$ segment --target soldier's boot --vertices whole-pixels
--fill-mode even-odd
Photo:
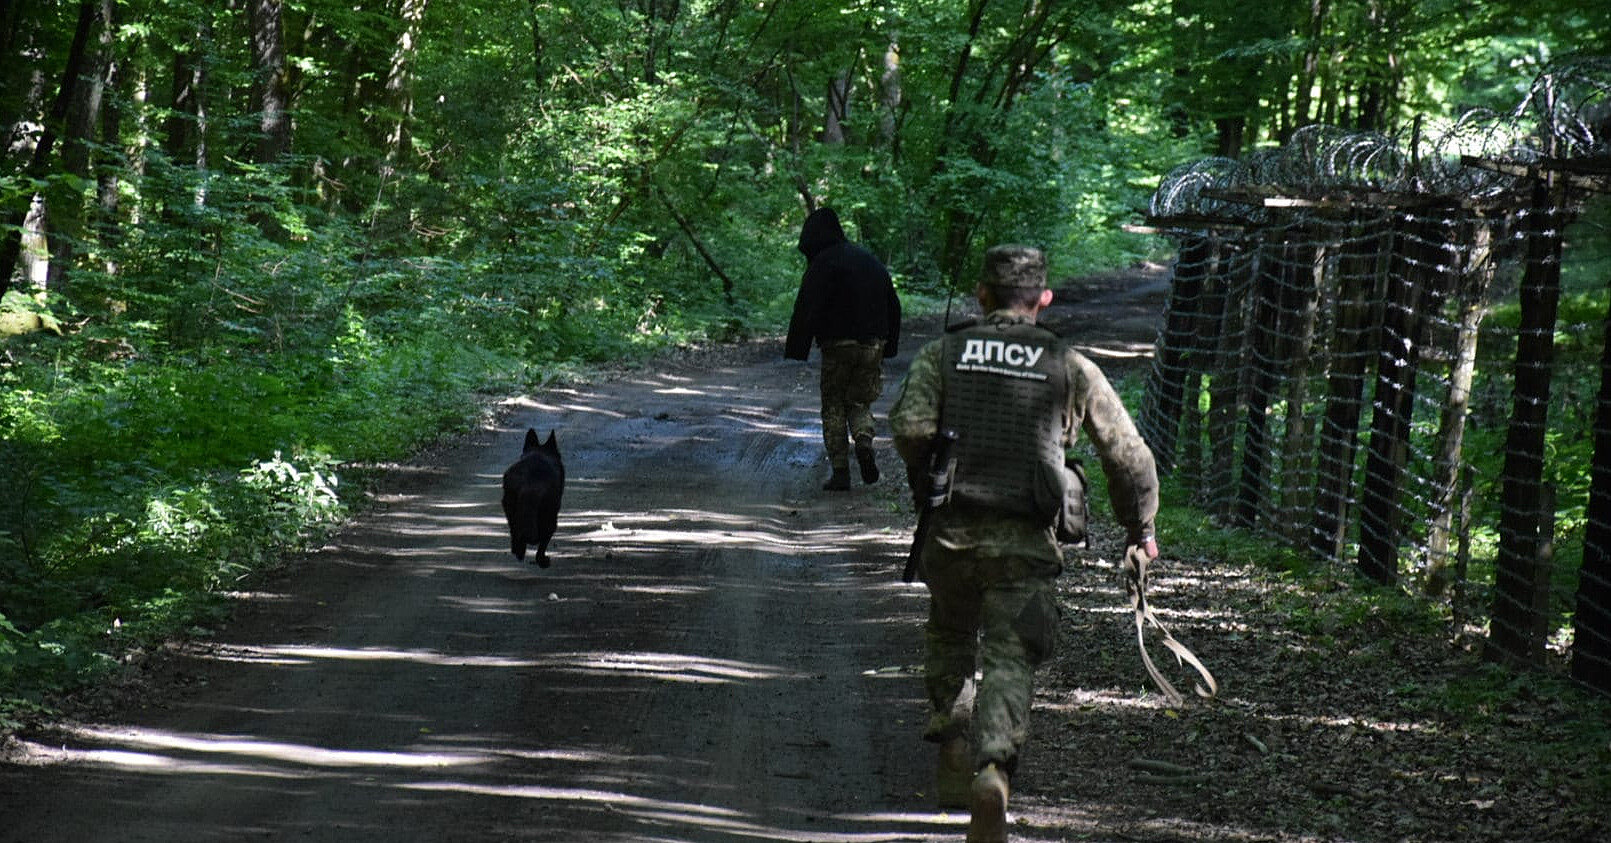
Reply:
[[[994,762],[983,767],[974,777],[971,784],[971,815],[965,843],[1006,843],[1006,808],[1009,796],[1009,786],[1007,777]]]
[[[854,448],[854,452],[859,466],[861,477],[866,484],[876,483],[880,477],[880,473],[876,464],[874,451],[870,442],[856,441]]]
[[[850,478],[847,466],[834,466],[830,477],[821,488],[828,491],[848,491],[850,487]]]
[[[937,806],[943,809],[958,809],[971,807],[971,783],[973,778],[972,747],[967,735],[958,735],[942,741],[938,748],[938,758],[936,770],[936,787],[935,792]]]

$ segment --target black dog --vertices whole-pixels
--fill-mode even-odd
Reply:
[[[536,545],[535,565],[546,568],[549,564],[546,549],[556,529],[564,483],[564,468],[553,431],[545,442],[540,442],[534,429],[528,429],[520,458],[504,472],[502,503],[510,531],[512,553],[517,561],[524,561],[528,545]]]

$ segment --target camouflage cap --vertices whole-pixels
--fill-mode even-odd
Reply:
[[[1042,289],[1046,287],[1047,267],[1044,254],[1038,249],[1027,246],[1007,244],[990,247],[985,253],[982,282],[988,286],[1010,288]]]

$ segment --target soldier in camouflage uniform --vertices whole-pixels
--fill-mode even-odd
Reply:
[[[1157,554],[1152,525],[1157,509],[1157,480],[1153,457],[1109,382],[1092,362],[1034,322],[1051,300],[1043,253],[1024,246],[996,246],[986,252],[982,282],[975,292],[986,316],[953,328],[920,350],[907,373],[889,419],[915,495],[925,496],[931,442],[941,428],[959,432],[950,501],[935,513],[934,527],[919,563],[932,599],[926,629],[925,683],[933,710],[924,739],[940,744],[937,794],[943,807],[970,807],[969,843],[1004,841],[1009,782],[1027,734],[1034,668],[1051,653],[1058,615],[1052,585],[1063,564],[1056,522],[1066,494],[1083,494],[1082,482],[1065,467],[1065,452],[1082,430],[1100,454],[1114,512],[1128,532],[1128,541],[1152,558]],[[956,712],[957,700],[977,667],[983,668],[971,715]]]
[[[832,474],[823,489],[839,491],[850,489],[849,460],[852,442],[863,482],[874,483],[879,477],[872,443],[875,432],[871,407],[882,391],[881,359],[897,355],[901,309],[889,272],[871,252],[847,240],[835,211],[825,207],[811,212],[803,224],[797,248],[809,261],[797,295],[785,345],[785,359],[807,360],[813,342],[821,348],[822,364],[820,380],[822,435]]]

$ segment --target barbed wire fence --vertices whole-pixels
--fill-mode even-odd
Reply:
[[[1451,601],[1457,625],[1488,623],[1486,655],[1517,666],[1542,664],[1549,646],[1569,647],[1573,676],[1611,694],[1611,349],[1602,294],[1597,317],[1561,316],[1563,257],[1607,232],[1573,225],[1611,194],[1611,58],[1581,58],[1557,63],[1536,77],[1525,99],[1511,113],[1473,112],[1441,125],[1418,120],[1406,138],[1311,125],[1280,147],[1242,159],[1208,158],[1179,167],[1164,178],[1150,205],[1148,227],[1178,241],[1168,308],[1138,422],[1164,470],[1175,473],[1202,505],[1225,523],[1260,532],[1386,584],[1408,580]],[[1582,544],[1582,565],[1556,564],[1567,533]],[[1572,618],[1565,637],[1552,627],[1562,617]]]

